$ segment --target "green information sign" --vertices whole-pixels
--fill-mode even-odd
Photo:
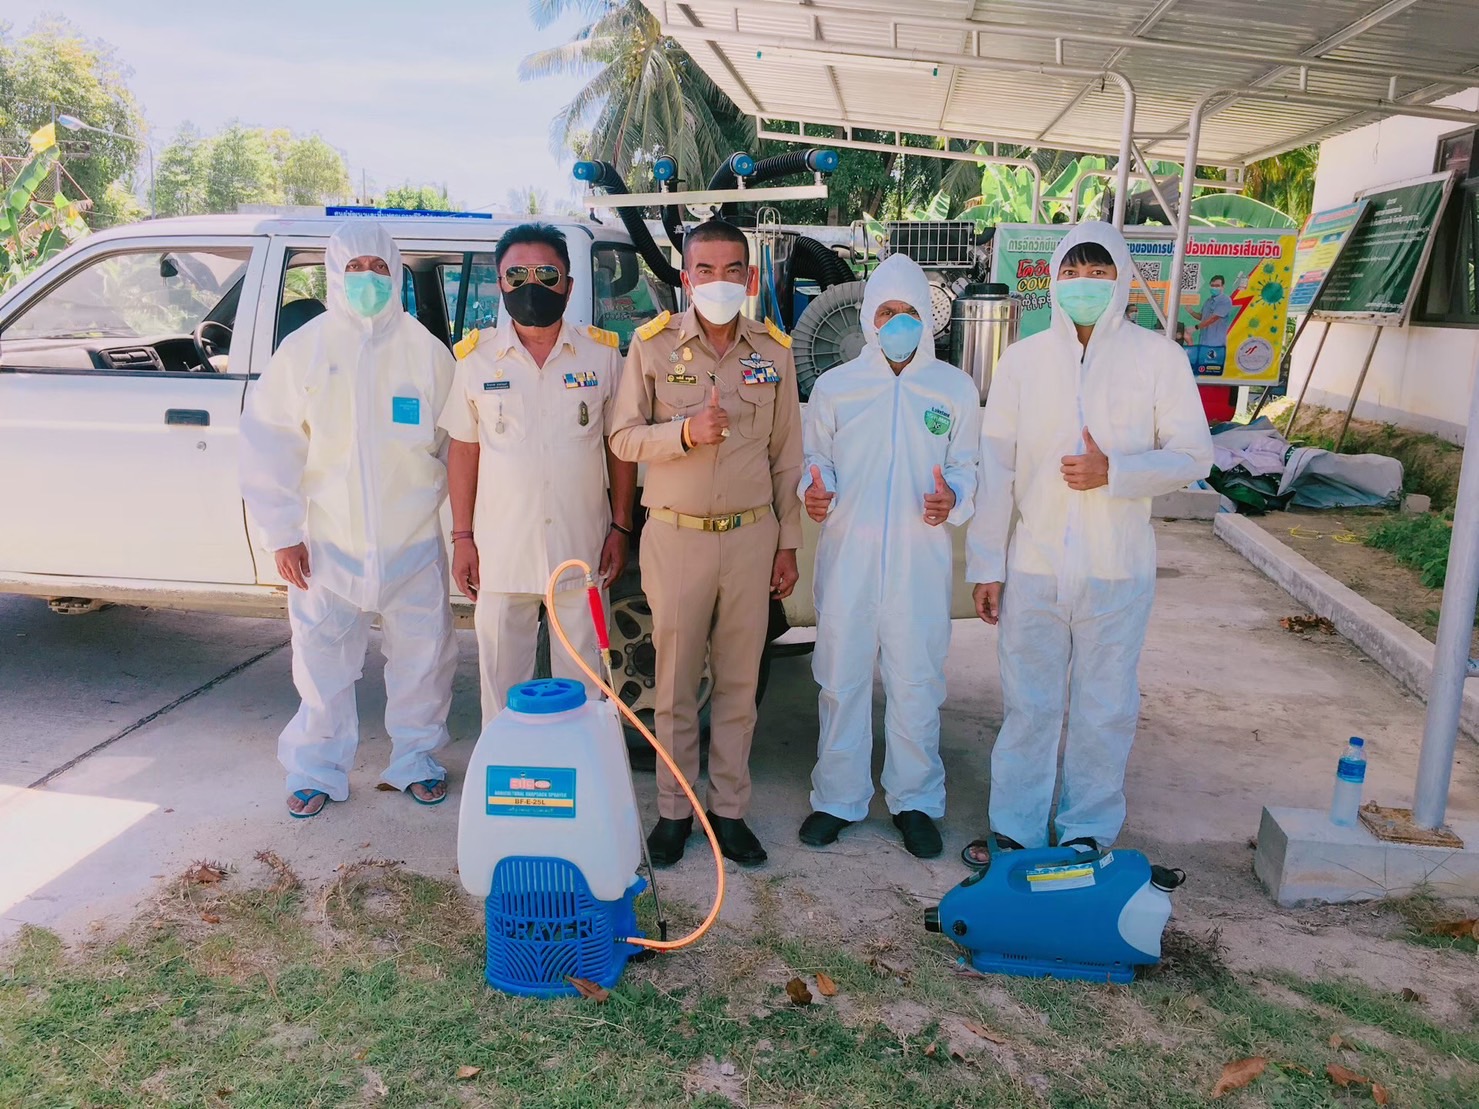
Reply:
[[[1361,194],[1367,202],[1367,211],[1336,259],[1314,304],[1313,318],[1400,326],[1406,324],[1432,244],[1433,236],[1452,188],[1452,174],[1444,173],[1387,186]]]

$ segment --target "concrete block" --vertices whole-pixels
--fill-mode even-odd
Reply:
[[[1254,861],[1254,872],[1274,900],[1284,908],[1317,902],[1340,903],[1403,896],[1422,886],[1441,898],[1470,898],[1479,896],[1479,821],[1452,821],[1449,826],[1466,844],[1462,850],[1379,841],[1362,824],[1350,829],[1331,825],[1326,811],[1288,808],[1263,809]]]
[[[1214,490],[1189,487],[1153,498],[1152,517],[1160,519],[1212,519],[1218,514],[1222,501],[1221,495]]]
[[[1329,619],[1339,632],[1396,678],[1404,686],[1425,700],[1431,680],[1435,646],[1417,632],[1336,580],[1247,518],[1223,512],[1214,521],[1214,533],[1313,614]],[[1472,739],[1479,740],[1479,686],[1472,682],[1465,691],[1460,714],[1460,730]]]
[[[1431,511],[1431,500],[1429,496],[1415,493],[1406,495],[1402,501],[1401,508],[1402,514],[1419,515]]]

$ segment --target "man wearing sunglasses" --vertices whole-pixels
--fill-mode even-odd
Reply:
[[[642,501],[648,510],[641,551],[643,585],[653,613],[656,654],[656,734],[690,782],[698,779],[700,758],[697,696],[706,657],[712,678],[708,813],[724,856],[746,867],[766,862],[766,851],[744,821],[750,799],[749,755],[756,719],[755,692],[769,621],[770,599],[787,597],[797,582],[796,550],[800,540],[801,421],[790,338],[775,325],[745,318],[739,308],[757,284],[745,234],[726,222],[711,219],[684,235],[682,284],[693,306],[679,317],[665,312],[636,330],[618,400],[611,445],[620,457],[647,464]],[[653,864],[670,865],[681,859],[694,822],[689,804],[670,772],[658,765],[659,819],[647,842]]]
[[[494,259],[500,276],[501,314],[496,330],[485,336],[474,330],[459,344],[456,378],[439,423],[451,436],[447,475],[453,519],[453,582],[475,603],[484,726],[504,706],[510,687],[533,677],[540,609],[550,572],[564,560],[577,557],[598,568],[603,587],[621,575],[628,556],[637,466],[611,456],[606,444],[617,385],[622,369],[618,335],[598,328],[567,325],[562,319],[573,285],[565,236],[553,226],[534,222],[509,229],[495,246]],[[580,577],[570,572],[559,582],[558,615],[574,646],[593,667],[599,666],[599,652]],[[586,680],[562,649],[554,649],[551,660],[554,675]]]

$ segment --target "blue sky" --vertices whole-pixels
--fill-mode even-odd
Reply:
[[[582,22],[571,17],[542,30],[534,28],[526,0],[294,0],[222,0],[216,4],[170,0],[5,0],[3,18],[18,36],[41,14],[62,15],[86,35],[110,42],[131,72],[129,82],[148,122],[156,154],[186,119],[208,134],[236,117],[248,125],[319,134],[344,154],[357,188],[363,171],[373,190],[407,181],[445,184],[462,207],[505,206],[508,190],[528,185],[546,190],[553,200],[575,193],[567,159],[562,165],[549,146],[549,120],[582,83],[566,76],[521,83],[515,70],[522,56],[566,40]]]

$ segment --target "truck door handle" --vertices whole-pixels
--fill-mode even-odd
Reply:
[[[209,412],[205,410],[189,409],[167,409],[165,416],[166,424],[173,425],[198,426],[202,427],[209,426],[211,421]]]

